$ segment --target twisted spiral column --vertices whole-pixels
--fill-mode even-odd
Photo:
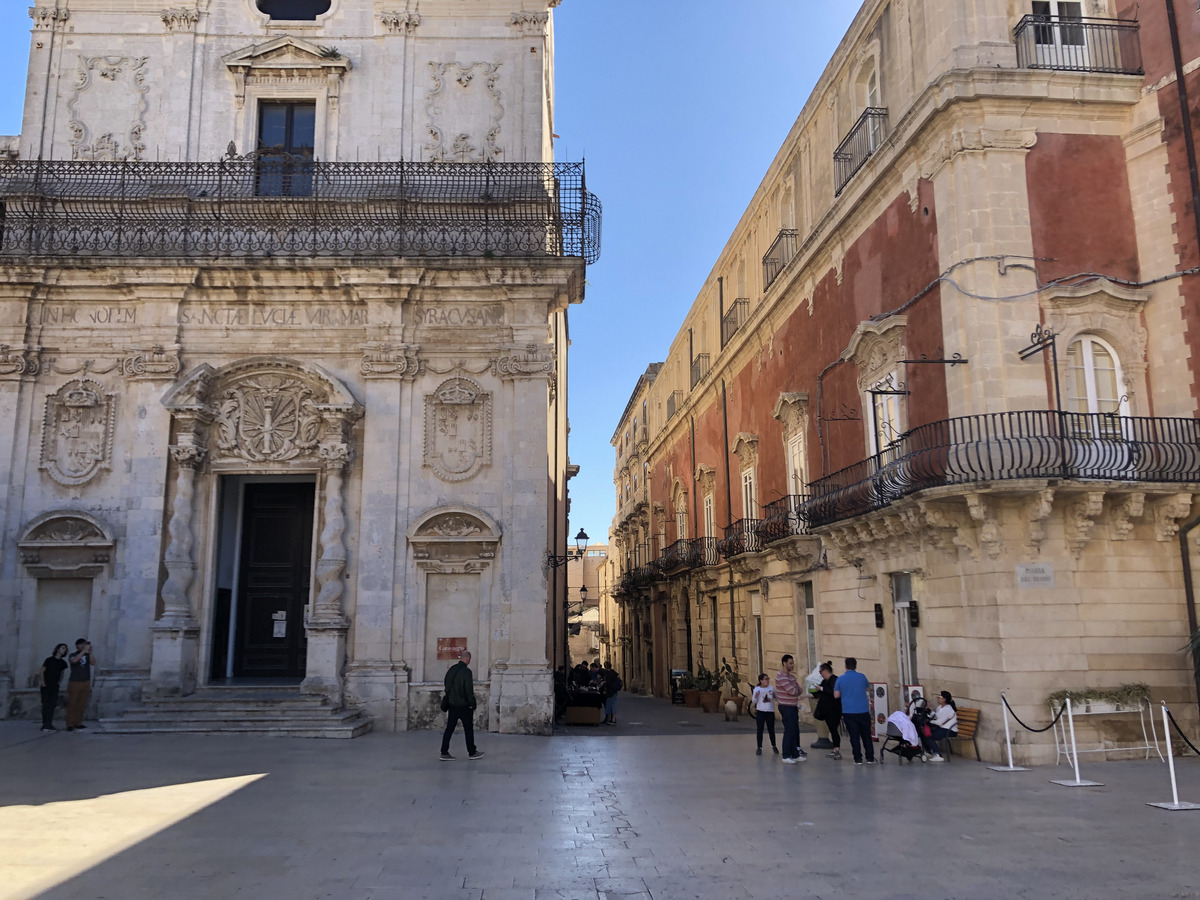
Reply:
[[[191,445],[170,446],[170,454],[176,465],[175,495],[172,514],[167,527],[169,543],[164,556],[164,562],[168,575],[161,591],[163,603],[162,622],[182,625],[191,624],[192,614],[187,594],[195,574],[194,547],[195,539],[192,527],[194,504],[194,486],[196,471],[203,461],[206,452],[201,448]]]
[[[323,515],[323,526],[320,538],[320,555],[317,562],[317,591],[312,619],[313,624],[344,623],[342,599],[345,590],[342,579],[347,563],[347,550],[344,540],[346,524],[344,512],[343,479],[344,471],[349,462],[349,447],[344,443],[322,444],[319,451],[324,464],[325,477]]]

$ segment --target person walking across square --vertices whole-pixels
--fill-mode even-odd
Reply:
[[[862,765],[865,750],[866,765],[874,765],[875,761],[869,708],[869,683],[864,675],[856,671],[857,660],[851,656],[844,659],[846,672],[836,680],[834,695],[841,703],[842,719],[846,726],[855,764]]]
[[[792,655],[786,653],[781,660],[782,667],[776,676],[775,691],[779,712],[783,723],[782,754],[782,763],[795,764],[806,760],[807,756],[805,752],[799,749],[799,732],[798,705],[801,694],[801,686],[794,674],[795,664]]]
[[[474,741],[473,718],[477,703],[473,687],[473,676],[469,665],[473,655],[465,649],[460,655],[458,662],[448,670],[444,681],[447,721],[442,740],[440,758],[443,762],[455,759],[449,752],[449,744],[457,724],[461,719],[469,759],[475,760],[483,757],[484,753],[478,750]]]
[[[70,673],[68,684],[68,696],[66,716],[67,732],[87,728],[83,723],[84,714],[91,691],[94,672],[97,662],[92,651],[92,646],[86,638],[81,638],[76,641],[76,650],[68,658]]]

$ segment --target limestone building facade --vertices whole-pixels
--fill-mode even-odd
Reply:
[[[854,656],[894,710],[910,684],[954,693],[961,704],[982,709],[979,747],[994,760],[1002,753],[1001,690],[1026,721],[1046,721],[1049,694],[1143,684],[1183,722],[1197,724],[1197,679],[1181,647],[1196,625],[1195,599],[1185,575],[1195,565],[1200,463],[1197,215],[1182,116],[1200,94],[1196,4],[1168,3],[866,0],[829,63],[686,316],[666,358],[640,378],[615,432],[617,507],[611,538],[620,610],[611,625],[626,644],[626,681],[665,696],[670,671],[735,660],[745,682],[792,652],[806,672],[822,660]],[[1128,745],[1139,717],[1112,715],[1079,725],[1088,742]],[[1055,758],[1050,738],[1018,737],[1017,758],[1037,762]],[[1180,48],[1182,83],[1173,64],[1172,39]],[[647,429],[630,450],[625,433]]]
[[[217,686],[275,684],[332,708],[358,708],[384,730],[427,727],[437,716],[442,676],[463,645],[473,651],[483,728],[545,734],[552,724],[552,661],[563,654],[563,572],[545,563],[566,546],[566,309],[582,299],[584,266],[598,253],[599,204],[585,189],[582,166],[553,163],[553,0],[193,0],[168,9],[138,0],[52,0],[32,7],[32,46],[23,128],[1,168],[0,311],[0,714],[28,714],[36,704],[33,677],[51,645],[87,634],[101,660],[93,708],[107,718],[166,698],[223,697]]]

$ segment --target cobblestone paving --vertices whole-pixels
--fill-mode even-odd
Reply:
[[[452,747],[456,762],[439,762],[435,734],[372,735],[350,742],[236,737],[40,735],[32,722],[0,721],[0,898],[315,900],[625,900],[758,900],[762,898],[1077,898],[1200,898],[1200,867],[1195,862],[1200,813],[1165,813],[1143,804],[1171,798],[1166,767],[1157,761],[1087,764],[1083,775],[1107,783],[1100,788],[1066,788],[1048,783],[1066,769],[1000,775],[961,757],[944,764],[861,767],[811,751],[808,763],[785,767],[771,754],[756,758],[747,726],[637,698],[624,698],[621,727],[573,727],[550,739],[480,734],[483,760],[467,761],[460,734]],[[1200,760],[1179,760],[1181,796],[1200,802]]]

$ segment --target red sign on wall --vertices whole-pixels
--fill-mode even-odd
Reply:
[[[437,640],[437,660],[457,660],[463,651],[467,650],[467,637],[439,637]]]

